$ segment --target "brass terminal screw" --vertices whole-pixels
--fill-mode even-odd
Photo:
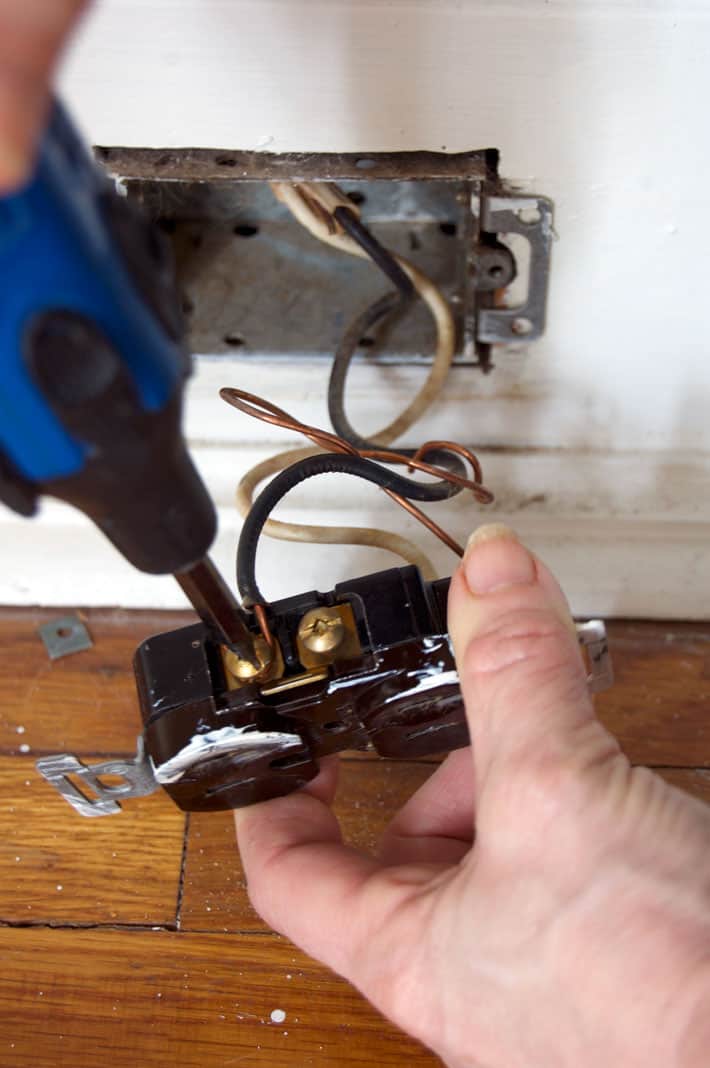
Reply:
[[[305,648],[314,653],[323,654],[334,652],[340,645],[345,637],[346,631],[345,625],[336,608],[317,608],[306,613],[299,624],[298,635]]]
[[[258,669],[247,660],[243,660],[230,650],[225,650],[224,657],[227,668],[235,678],[242,682],[246,682],[266,674],[273,660],[273,654],[265,640],[257,636],[254,641],[254,649],[259,665]]]

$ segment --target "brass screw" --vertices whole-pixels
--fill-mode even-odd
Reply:
[[[335,651],[343,641],[346,631],[344,623],[339,613],[333,608],[319,608],[310,611],[302,618],[298,630],[298,635],[306,649],[314,653],[323,654]]]
[[[228,669],[234,677],[243,682],[260,677],[271,664],[273,657],[271,649],[263,638],[257,637],[254,642],[254,650],[259,664],[258,668],[246,660],[241,660],[232,650],[225,650],[225,662]]]

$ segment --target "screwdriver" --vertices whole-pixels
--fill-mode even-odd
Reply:
[[[245,615],[208,555],[216,532],[216,509],[188,454],[181,428],[183,392],[192,368],[168,240],[116,186],[92,159],[64,108],[55,101],[30,181],[0,201],[0,500],[24,516],[35,515],[40,497],[46,494],[72,504],[89,516],[130,563],[148,574],[173,574],[216,641],[255,664],[254,640]]]

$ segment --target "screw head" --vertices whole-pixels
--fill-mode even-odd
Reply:
[[[234,677],[243,683],[261,676],[271,664],[273,657],[271,649],[263,638],[257,637],[254,642],[254,646],[258,667],[245,660],[240,659],[232,650],[225,650],[225,662],[228,669]]]
[[[336,609],[328,608],[317,608],[306,613],[299,624],[298,635],[305,648],[311,652],[323,654],[335,651],[343,641],[346,632],[344,623]]]

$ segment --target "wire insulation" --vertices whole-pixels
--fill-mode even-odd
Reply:
[[[433,317],[437,331],[437,348],[428,376],[420,391],[410,403],[393,421],[371,436],[372,441],[389,446],[417,422],[438,396],[445,382],[452,364],[456,346],[456,327],[450,307],[436,285],[417,267],[403,256],[392,256],[408,276]],[[276,196],[313,235],[325,243],[357,257],[368,259],[368,254],[350,235],[342,231],[332,213],[327,219],[328,196],[338,197],[337,187],[312,183],[293,184],[274,182],[271,187]],[[347,206],[355,215],[357,210],[343,195],[339,206]]]
[[[380,243],[374,235],[361,222],[357,213],[351,207],[337,207],[333,213],[336,221],[396,287],[402,297],[406,299],[411,298],[415,295],[415,288],[410,277],[400,265],[396,257]]]
[[[367,444],[389,445],[410,428],[438,396],[450,369],[455,349],[455,326],[449,306],[434,284],[412,264],[387,252],[359,221],[359,211],[336,185],[271,183],[274,194],[317,239],[352,255],[371,259],[398,287],[398,294],[384,297],[361,317],[365,324],[354,343],[373,326],[406,307],[413,289],[425,302],[435,321],[438,339],[436,353],[428,377],[416,397],[396,419],[375,433]],[[372,528],[341,526],[328,527],[291,523],[269,519],[264,524],[263,533],[281,540],[318,543],[367,545],[389,551],[418,567],[425,578],[432,579],[438,574],[429,558],[412,542],[397,534]],[[318,454],[318,447],[283,452],[258,464],[244,475],[237,488],[236,499],[239,512],[245,518],[250,514],[258,484],[295,462]],[[342,394],[350,358],[339,361],[338,372],[343,367]],[[426,523],[427,519],[420,513],[415,517]],[[456,450],[452,449],[447,453],[451,461]],[[344,350],[345,341],[338,350]]]
[[[272,510],[288,492],[305,480],[322,474],[339,473],[354,475],[405,499],[428,500],[427,487],[357,455],[329,453],[312,456],[293,464],[276,476],[262,492],[254,503],[243,525],[237,553],[237,584],[244,606],[251,607],[267,603],[256,582],[255,570],[258,542],[265,524]]]
[[[441,483],[422,483],[387,470],[376,463],[399,464],[469,490],[482,503],[489,503],[493,498],[483,484],[480,465],[476,457],[463,446],[442,441],[426,443],[419,450],[420,456],[413,457],[382,449],[361,451],[333,433],[302,423],[274,404],[244,391],[226,387],[219,392],[224,400],[244,413],[266,422],[304,435],[314,442],[318,449],[326,449],[335,456],[300,449],[298,462],[293,463],[294,452],[283,454],[276,459],[279,464],[284,456],[291,466],[279,473],[250,506],[242,531],[238,552],[238,584],[246,604],[264,604],[255,579],[256,553],[259,538],[274,507],[293,488],[301,482],[318,474],[339,472],[355,475],[379,486],[397,503],[422,523],[459,556],[463,555],[463,548],[432,520],[412,504],[412,500],[427,501],[442,500]],[[422,457],[435,451],[454,454],[470,463],[474,478],[464,477],[426,462]]]
[[[424,578],[431,581],[437,578],[438,574],[432,562],[413,542],[397,534],[373,528],[345,526],[319,526],[287,522],[280,520],[268,519],[262,532],[276,539],[293,542],[338,545],[344,544],[365,546],[382,549],[395,554],[414,566],[418,567]],[[253,505],[256,490],[260,483],[302,459],[319,454],[318,448],[305,448],[286,451],[269,458],[249,470],[239,483],[236,494],[237,509],[244,519],[248,516]]]
[[[470,462],[474,471],[473,479],[427,462],[420,457],[381,448],[359,450],[346,440],[331,432],[303,423],[272,403],[249,392],[231,387],[223,387],[220,391],[221,398],[231,405],[244,413],[267,423],[302,434],[315,443],[319,448],[378,461],[382,463],[399,464],[453,484],[460,489],[469,489],[481,503],[491,503],[493,496],[483,484],[480,464],[472,452],[459,444],[442,441],[425,443],[418,450],[423,456],[435,450],[457,455]],[[415,499],[434,501],[446,498],[438,483],[421,484],[408,479],[403,481],[414,488],[414,492],[408,495]]]

